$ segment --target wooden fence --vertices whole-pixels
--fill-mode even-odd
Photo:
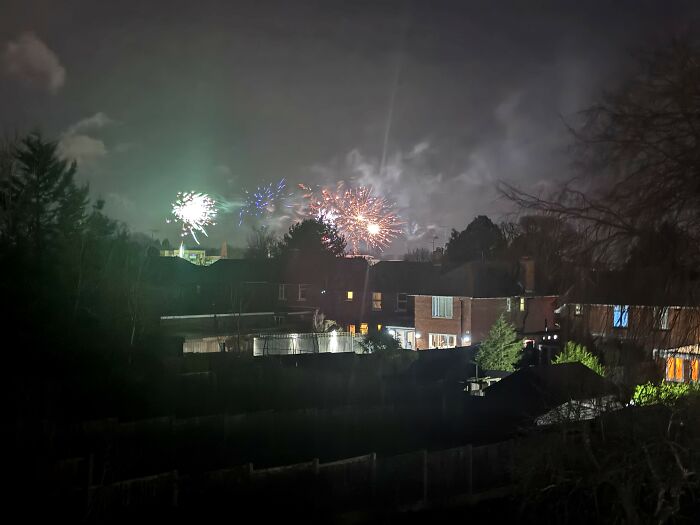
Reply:
[[[257,469],[251,463],[240,466],[184,476],[175,471],[103,485],[95,484],[96,479],[80,488],[76,460],[84,463],[83,472],[90,476],[90,458],[64,460],[61,465],[67,479],[79,484],[66,493],[74,499],[70,508],[80,509],[91,519],[150,509],[165,511],[177,508],[184,510],[233,508],[265,511],[271,507],[310,514],[321,512],[338,514],[376,509],[400,511],[454,505],[462,505],[485,498],[507,494],[511,482],[510,473],[514,444],[513,440],[476,447],[469,445],[438,451],[420,450],[405,454],[383,457],[374,453],[325,463],[314,460],[296,464]]]

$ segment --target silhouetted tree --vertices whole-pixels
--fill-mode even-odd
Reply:
[[[272,257],[277,243],[277,239],[273,233],[265,226],[257,226],[259,227],[254,227],[252,232],[247,239],[247,245],[245,253],[245,258],[250,259],[266,259]]]
[[[452,263],[459,263],[477,260],[490,260],[505,247],[504,237],[500,229],[487,216],[479,215],[462,232],[453,229],[445,251],[447,259]]]
[[[346,242],[335,227],[322,221],[313,219],[308,219],[298,223],[294,224],[284,236],[283,240],[278,245],[277,250],[278,254],[283,256],[288,255],[293,251],[297,251],[302,254],[308,257],[321,256],[327,256],[338,257],[345,254]]]
[[[700,55],[700,49],[686,42],[674,42],[671,46],[643,55],[639,70],[616,91],[607,94],[583,113],[584,125],[572,130],[577,146],[577,160],[582,169],[582,174],[573,178],[548,196],[539,196],[505,183],[500,184],[501,192],[524,209],[544,212],[574,221],[586,241],[580,246],[608,264],[624,264],[630,249],[642,236],[662,230],[664,224],[673,224],[688,240],[684,257],[693,260],[696,265],[700,262]]]
[[[432,262],[431,253],[429,249],[423,248],[416,248],[411,250],[404,255],[404,261],[415,262]]]
[[[3,164],[4,175],[2,181],[3,188],[2,217],[3,221],[0,230],[2,241],[7,250],[17,248],[21,251],[25,245],[31,246],[32,261],[38,264],[60,239],[75,235],[82,227],[88,202],[88,187],[75,184],[76,164],[59,158],[57,154],[57,143],[44,140],[40,134],[36,133],[20,139],[5,156]]]
[[[399,342],[392,336],[384,330],[371,333],[368,333],[359,343],[365,353],[371,353],[392,351],[396,351],[401,349]]]

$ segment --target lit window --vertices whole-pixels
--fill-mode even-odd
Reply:
[[[445,334],[429,333],[429,348],[434,348],[438,349],[447,348],[452,348],[456,347],[456,335],[450,334]]]
[[[683,359],[676,357],[667,357],[666,362],[666,381],[673,381],[682,382],[684,377],[683,370]]]
[[[298,300],[301,301],[305,301],[307,300],[309,284],[300,284],[298,290]]]
[[[443,318],[452,319],[453,315],[453,297],[436,296],[432,296],[432,318]]]
[[[613,328],[628,328],[629,307],[628,305],[615,305],[613,308]]]
[[[691,380],[694,382],[698,382],[699,370],[699,361],[695,359],[691,361]]]
[[[506,300],[506,310],[507,312],[511,312],[512,308],[512,300],[509,296]]]
[[[397,306],[396,310],[400,312],[404,312],[407,311],[408,295],[405,293],[398,293],[397,296]]]
[[[372,295],[372,309],[375,310],[381,310],[382,308],[382,293],[380,292],[373,292]]]
[[[349,332],[354,335],[356,332],[356,326],[354,324],[350,324],[349,327]]]
[[[525,310],[525,299],[524,297],[520,297],[519,304],[519,308],[520,312],[524,312]]]
[[[367,335],[368,333],[368,324],[366,323],[361,323],[360,326],[360,331],[361,335]]]
[[[654,307],[654,318],[657,329],[664,330],[669,330],[669,307]]]
[[[347,291],[346,298],[347,301],[352,301],[353,299],[354,294],[353,291]]]
[[[580,304],[575,304],[574,312],[576,316],[578,316],[582,315],[582,305]]]
[[[377,330],[380,331],[381,331],[382,327],[382,325],[381,324],[377,324]]]
[[[287,299],[287,293],[286,288],[287,288],[285,284],[280,284],[278,288],[278,299],[281,301],[286,301]]]

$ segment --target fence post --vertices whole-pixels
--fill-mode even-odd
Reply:
[[[370,479],[371,497],[373,504],[376,499],[377,489],[377,463],[376,452],[372,452],[370,456]]]
[[[87,483],[86,492],[86,512],[85,514],[86,518],[89,517],[92,497],[93,474],[94,464],[94,453],[89,453],[88,464]]]
[[[427,507],[428,499],[428,454],[427,450],[422,450],[422,470],[423,492],[422,497],[424,506]]]
[[[469,444],[464,447],[466,454],[465,463],[467,471],[467,481],[468,495],[472,497],[473,491],[473,457],[472,444]]]
[[[173,486],[172,499],[171,503],[173,507],[177,507],[178,505],[179,489],[179,485],[180,479],[178,475],[178,471],[174,469],[173,474]]]

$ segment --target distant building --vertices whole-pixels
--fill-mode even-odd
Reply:
[[[184,248],[184,244],[181,244],[179,249],[175,250],[160,250],[160,257],[178,257],[188,261],[193,264],[201,266],[208,266],[221,259],[226,259],[228,254],[226,242],[222,246],[221,253],[218,255],[207,255],[206,250],[202,249],[188,249]]]

